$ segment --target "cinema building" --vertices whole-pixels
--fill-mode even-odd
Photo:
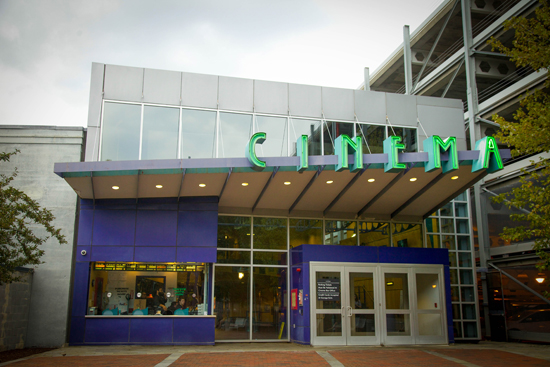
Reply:
[[[93,64],[84,162],[56,162],[54,170],[79,195],[78,230],[74,266],[69,344],[210,344],[235,341],[286,341],[315,345],[445,344],[454,342],[456,333],[480,339],[478,314],[468,188],[489,173],[500,170],[510,151],[499,150],[491,136],[480,140],[467,150],[462,101],[458,100],[349,89],[343,89],[99,64]],[[467,317],[458,324],[452,318],[457,309]],[[178,310],[174,308],[183,298],[186,304]],[[434,233],[434,228],[445,228],[444,234]]]

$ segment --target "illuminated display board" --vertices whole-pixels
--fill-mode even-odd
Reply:
[[[93,270],[110,271],[144,271],[167,272],[199,271],[203,270],[202,266],[190,265],[184,263],[182,264],[168,264],[146,263],[131,263],[109,262],[97,262],[93,264]]]

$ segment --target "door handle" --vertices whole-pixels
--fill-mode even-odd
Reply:
[[[343,317],[345,317],[345,310],[344,312],[345,306],[342,306],[341,311],[342,318]]]
[[[348,317],[351,317],[352,315],[352,307],[350,306],[346,307],[348,308]]]

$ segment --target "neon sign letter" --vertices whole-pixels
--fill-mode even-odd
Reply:
[[[259,171],[263,170],[266,166],[266,162],[259,160],[256,154],[255,149],[255,144],[262,144],[266,139],[266,132],[258,132],[252,136],[248,143],[246,147],[245,154],[248,160],[252,165],[252,169]]]
[[[479,159],[472,161],[472,172],[476,172],[480,170],[485,169],[490,173],[503,169],[503,165],[497,145],[494,137],[487,136],[482,139],[477,141],[475,145],[475,150],[479,150]]]
[[[428,154],[428,161],[425,165],[425,172],[430,172],[436,170],[434,169],[442,168],[442,172],[445,173],[459,169],[456,139],[456,137],[450,137],[445,140],[436,135],[435,135],[428,138],[423,141],[423,148]],[[449,159],[445,162],[441,162],[441,151],[449,151]]]
[[[401,137],[395,136],[391,136],[383,141],[383,147],[384,153],[386,153],[388,157],[388,163],[384,163],[384,172],[391,172],[393,173],[406,168],[406,163],[398,163],[398,155],[399,151],[405,149],[404,143],[401,143]]]
[[[348,158],[348,153],[349,147],[353,152],[354,161],[350,168],[350,172],[354,172],[358,170],[363,169],[363,165],[362,142],[361,137],[356,137],[356,143],[347,135],[343,134],[336,138],[335,143],[335,152],[338,157],[338,162],[335,168],[335,171],[339,172],[349,167]]]

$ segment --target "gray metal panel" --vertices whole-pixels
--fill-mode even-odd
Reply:
[[[104,95],[104,99],[111,99],[127,101],[141,102],[142,98],[143,76],[143,68],[139,68],[113,65],[106,65],[105,72]]]
[[[354,120],[354,90],[349,89],[322,87],[322,107],[326,118],[329,119]]]
[[[386,93],[366,91],[359,90],[354,90],[355,100],[355,112],[359,121],[363,122],[380,123],[384,124],[386,121]]]
[[[218,94],[218,76],[210,75],[189,73],[183,72],[182,75],[182,89],[181,93],[182,103],[183,106],[208,108],[217,108]]]
[[[93,161],[97,161],[99,154],[99,147],[100,135],[101,129],[97,127],[88,127],[86,136],[85,159],[86,162]]]
[[[143,102],[173,105],[180,105],[181,83],[181,72],[168,71],[152,69],[144,69]]]
[[[322,117],[322,87],[296,84],[289,84],[289,107],[291,116],[313,117],[318,118]]]
[[[461,151],[466,150],[467,150],[467,143],[465,138],[458,138],[458,136],[456,140],[457,142],[457,150]]]
[[[230,77],[225,77],[219,76],[219,108],[222,109],[251,112],[253,111],[253,80],[251,79],[236,78]]]
[[[429,136],[434,135],[438,135],[442,137],[446,137],[453,136],[464,139],[465,138],[464,121],[464,117],[462,109],[419,105],[418,108],[418,118]]]
[[[87,126],[99,126],[101,118],[102,98],[104,73],[105,65],[98,63],[92,63],[92,67],[90,87],[89,105],[88,112],[88,121]]]
[[[386,97],[387,115],[392,125],[415,126],[417,125],[416,96],[387,93]]]
[[[288,84],[286,83],[264,81],[254,80],[254,103],[255,111],[261,113],[284,114],[285,116],[288,112]]]
[[[442,107],[459,108],[463,109],[463,104],[462,100],[457,99],[443,98],[437,97],[421,96],[417,96],[417,104],[422,105]]]

